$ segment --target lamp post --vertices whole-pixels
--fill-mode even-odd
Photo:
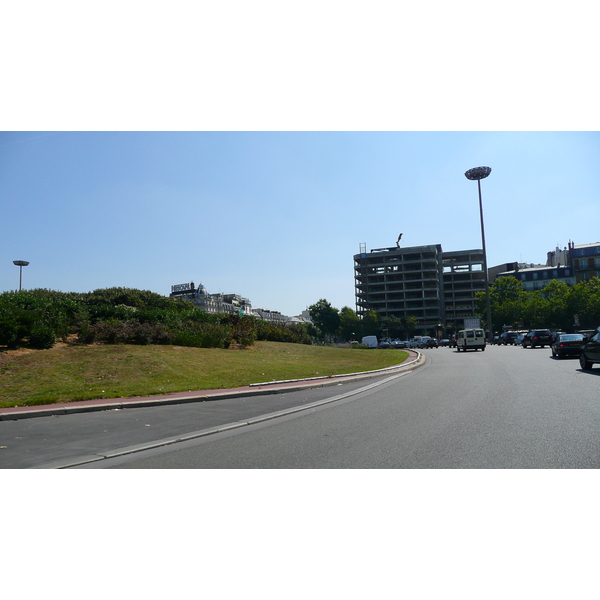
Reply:
[[[487,321],[488,331],[488,342],[492,342],[493,336],[491,313],[491,309],[489,289],[489,279],[488,274],[486,250],[482,201],[480,180],[488,177],[491,171],[490,167],[483,166],[470,169],[464,173],[468,180],[476,180],[478,185],[479,202],[481,229],[483,257],[483,263],[485,283]]]
[[[20,272],[20,280],[19,291],[23,290],[22,289],[22,268],[29,265],[29,261],[20,260],[17,260],[13,261],[13,265],[19,266]]]

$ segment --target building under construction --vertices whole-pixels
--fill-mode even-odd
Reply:
[[[369,310],[375,310],[380,320],[386,317],[406,318],[410,316],[417,317],[417,331],[429,334],[446,328],[450,333],[464,327],[464,319],[475,317],[475,292],[485,291],[485,281],[482,250],[469,250],[444,253],[440,244],[400,248],[397,242],[397,247],[373,249],[366,251],[366,244],[361,244],[359,254],[354,255],[356,312],[362,318]]]

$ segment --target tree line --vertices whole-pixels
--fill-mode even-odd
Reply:
[[[540,290],[527,291],[520,280],[513,277],[502,277],[495,280],[490,286],[490,301],[492,316],[492,331],[500,333],[505,329],[522,329],[545,328],[569,332],[579,329],[596,329],[600,324],[600,279],[596,277],[570,285],[557,280],[552,281]],[[379,318],[376,311],[371,310],[360,319],[354,310],[346,306],[339,310],[335,308],[324,298],[307,308],[314,324],[309,327],[310,334],[319,341],[340,341],[361,340],[363,336],[370,335],[393,338],[408,339],[417,331],[418,321],[413,315],[406,318],[389,317]],[[478,292],[476,296],[475,314],[486,327],[486,305],[485,292]],[[456,333],[447,329],[445,333]]]
[[[183,346],[225,348],[233,346],[246,347],[260,340],[310,344],[312,340],[304,324],[289,325],[264,321],[256,317],[240,314],[214,314],[203,311],[187,300],[167,297],[149,291],[127,288],[106,288],[87,293],[60,292],[44,289],[0,293],[0,344],[12,349],[24,344],[41,349],[52,348],[58,339],[74,339],[81,344],[101,343],[154,344],[170,344]]]
[[[600,279],[596,277],[570,285],[558,280],[553,280],[540,290],[526,291],[521,281],[513,277],[502,277],[496,279],[490,286],[490,303],[492,315],[492,331],[501,333],[503,328],[520,329],[546,328],[568,332],[578,329],[596,329],[600,324]],[[478,292],[476,296],[476,311],[485,324],[485,292]]]
[[[340,309],[335,308],[326,299],[322,299],[307,308],[313,323],[309,327],[309,332],[315,339],[328,342],[339,341],[349,341],[354,340],[361,341],[362,337],[370,335],[407,339],[417,330],[418,322],[417,317],[409,316],[404,319],[391,316],[380,318],[375,310],[368,311],[361,319],[354,310],[347,306]]]

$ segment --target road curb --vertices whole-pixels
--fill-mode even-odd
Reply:
[[[28,407],[0,408],[0,421],[16,420],[46,416],[59,416],[87,412],[174,405],[187,403],[213,401],[248,396],[257,396],[284,393],[319,387],[338,385],[341,381],[348,382],[371,378],[399,371],[412,369],[420,367],[425,361],[424,355],[420,352],[413,350],[417,355],[415,359],[401,364],[376,370],[339,375],[256,383],[240,388],[234,388],[227,390],[206,390],[140,398],[124,398],[93,400],[87,401],[46,405],[42,408]]]

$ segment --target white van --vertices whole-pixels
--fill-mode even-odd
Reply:
[[[366,336],[362,338],[362,342],[361,343],[369,348],[377,348],[378,345],[378,341],[376,336]]]
[[[472,349],[476,350],[480,349],[484,352],[486,344],[484,330],[482,329],[466,329],[458,332],[457,341],[457,351]]]

